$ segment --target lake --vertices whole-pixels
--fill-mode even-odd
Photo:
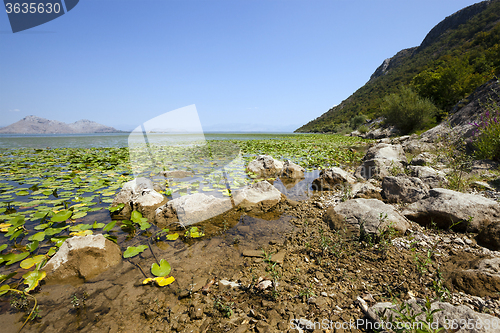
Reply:
[[[127,147],[128,143],[129,133],[95,133],[93,134],[48,134],[32,135],[10,134],[4,134],[0,135],[0,147],[3,148],[96,148],[107,147]],[[302,135],[291,133],[204,133],[205,140],[237,140],[268,139],[275,139],[289,136]],[[181,140],[185,140],[190,136],[184,135],[177,135],[149,133],[147,139],[166,143],[170,143]]]

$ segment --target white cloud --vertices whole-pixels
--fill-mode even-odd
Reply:
[[[18,109],[15,109],[11,110],[8,111],[12,112],[20,112],[20,110]]]

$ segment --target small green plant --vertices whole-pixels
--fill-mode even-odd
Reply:
[[[79,298],[77,294],[75,293],[71,295],[71,304],[73,307],[74,308],[78,310],[86,306],[85,302],[89,296],[85,291],[80,298]]]
[[[268,254],[264,249],[262,249],[264,258],[264,262],[265,262],[269,265],[266,267],[266,271],[270,274],[272,281],[273,285],[273,289],[271,292],[271,296],[275,299],[279,298],[280,292],[278,288],[278,281],[281,277],[281,273],[279,272],[277,263],[272,260],[272,256],[273,252]]]
[[[346,182],[345,182],[342,187],[342,191],[341,200],[343,202],[350,200],[352,197],[352,189],[350,184]]]
[[[404,170],[399,167],[393,163],[395,162],[393,161],[391,161],[390,164],[389,172],[391,175],[391,176],[395,177],[405,172],[404,171]]]
[[[432,259],[434,248],[428,248],[424,256],[422,256],[417,252],[415,247],[412,246],[412,250],[415,263],[416,263],[417,270],[419,273],[421,277],[426,273],[428,272],[428,266],[432,264]],[[412,245],[416,243],[415,241]]]
[[[158,261],[152,264],[151,269],[151,273],[156,277],[152,278],[147,278],[142,282],[143,284],[156,283],[160,287],[166,286],[174,282],[175,278],[172,276],[168,276],[171,271],[171,266],[166,260],[162,259],[158,263]],[[155,258],[156,260],[156,255]]]
[[[302,298],[304,297],[307,299],[309,299],[311,297],[316,297],[316,296],[312,288],[312,284],[309,285],[311,286],[303,288],[299,293],[298,296]]]
[[[481,118],[479,122],[480,123],[474,122],[476,139],[474,145],[476,149],[475,154],[478,159],[490,159],[500,161],[500,104],[494,102],[492,98],[486,107],[487,110]]]
[[[435,292],[437,296],[437,297],[440,301],[444,301],[450,298],[451,295],[449,290],[444,286],[444,281],[442,276],[442,272],[441,272],[438,267],[438,270],[435,278],[432,283],[433,283],[432,288]]]
[[[214,300],[214,308],[220,312],[224,317],[229,318],[232,316],[233,312],[232,307],[234,306],[234,302],[232,302],[228,304],[224,302],[220,296],[217,296]]]
[[[448,167],[453,170],[448,175],[448,187],[453,190],[460,191],[466,190],[468,186],[468,178],[466,177],[471,170],[474,158],[466,152],[467,148],[465,141],[461,139],[454,141],[445,139],[443,143],[445,147],[439,152],[448,159]]]
[[[398,305],[390,310],[386,309],[381,313],[379,313],[379,317],[384,321],[387,327],[392,327],[392,331],[396,333],[438,333],[444,331],[445,327],[438,327],[434,321],[434,314],[443,310],[441,309],[434,309],[433,311],[431,307],[432,303],[428,297],[423,305],[420,305],[421,309],[420,312],[414,310],[411,305],[407,302]],[[423,315],[426,319],[418,319]]]

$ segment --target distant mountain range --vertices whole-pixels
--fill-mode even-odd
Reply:
[[[5,127],[0,128],[0,134],[70,134],[93,133],[114,133],[123,132],[112,127],[107,126],[88,120],[80,120],[70,124],[54,120],[50,120],[43,118],[30,115],[17,122]]]

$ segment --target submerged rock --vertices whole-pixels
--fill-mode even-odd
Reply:
[[[62,282],[78,282],[82,280],[86,281],[95,277],[101,273],[121,262],[121,252],[118,245],[108,240],[101,234],[97,235],[79,236],[66,239],[58,251],[47,263],[43,268],[47,273],[47,281]]]
[[[202,193],[196,193],[194,194],[186,195],[172,200],[168,202],[163,206],[156,209],[155,214],[155,221],[161,225],[172,222],[177,222],[184,226],[188,226],[203,221],[221,214],[229,210],[233,207],[230,199],[224,198],[217,198],[211,195],[207,195]]]
[[[407,206],[403,213],[407,218],[427,227],[433,221],[438,227],[447,229],[456,224],[456,229],[477,232],[488,223],[500,221],[500,207],[499,202],[476,195],[468,194],[440,188],[430,189],[428,197]]]
[[[190,177],[194,176],[194,173],[189,171],[180,170],[176,170],[174,171],[164,171],[160,172],[161,175],[167,178],[183,178]]]

